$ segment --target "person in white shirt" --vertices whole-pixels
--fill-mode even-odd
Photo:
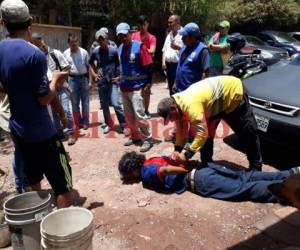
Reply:
[[[47,60],[48,67],[47,76],[50,81],[52,80],[52,72],[56,70],[68,71],[71,67],[67,60],[64,56],[61,51],[54,49],[50,48],[40,34],[36,33],[32,33],[32,43],[38,47],[41,51],[45,53]],[[68,139],[68,145],[74,145],[77,139],[73,135],[73,121],[72,114],[69,103],[70,103],[70,99],[71,91],[69,86],[67,82],[65,82],[64,85],[57,90],[57,95],[60,101],[61,105],[63,109],[63,115],[66,120],[67,128],[66,132]],[[53,117],[57,129],[60,137],[64,138],[63,127],[61,124],[61,120],[56,112]]]
[[[89,68],[89,55],[87,51],[79,46],[79,40],[77,36],[71,33],[68,38],[68,43],[70,48],[64,51],[63,55],[65,56],[68,62],[71,66],[69,77],[69,82],[72,92],[72,103],[73,115],[75,126],[76,131],[81,127],[84,129],[88,129],[89,123],[89,80],[88,76]],[[80,109],[80,101],[81,103],[81,112]]]
[[[162,51],[163,52],[162,59],[162,70],[166,70],[169,89],[169,94],[172,95],[173,93],[173,87],[175,82],[177,65],[178,65],[179,55],[179,51],[183,45],[182,37],[178,32],[178,31],[181,27],[180,20],[180,16],[176,15],[173,15],[169,17],[168,22],[168,26],[170,30],[170,31],[165,40],[165,42]]]

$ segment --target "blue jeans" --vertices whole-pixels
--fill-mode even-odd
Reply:
[[[58,91],[57,92],[60,102],[62,106],[67,119],[67,133],[68,135],[72,134],[73,130],[73,120],[72,115],[69,104],[69,100],[70,100],[68,92],[66,88],[63,88]],[[55,124],[59,135],[62,135],[63,133],[63,132],[59,116],[57,114],[53,114],[54,116]]]
[[[89,123],[89,95],[88,78],[85,76],[71,77],[70,75],[69,80],[69,84],[71,88],[72,92],[71,96],[72,98],[72,106],[74,122],[76,127],[79,127],[79,125],[88,125]],[[81,103],[81,112],[80,109],[80,101]]]
[[[24,163],[23,158],[20,147],[16,141],[14,141],[15,150],[12,162],[15,179],[15,187],[17,192],[20,193],[26,192],[26,187],[28,186],[28,182],[24,172]]]
[[[278,200],[268,189],[268,185],[281,182],[290,176],[290,171],[267,172],[255,171],[234,171],[223,166],[212,163],[208,163],[208,167],[206,167],[196,170],[194,177],[195,185],[195,192],[205,197],[209,197],[223,200],[238,201],[272,202],[278,202]]]
[[[103,114],[106,125],[111,126],[112,126],[113,122],[111,118],[109,107],[111,102],[112,105],[114,109],[118,120],[120,125],[124,125],[125,123],[125,119],[124,114],[120,100],[120,93],[117,85],[112,83],[102,82],[98,85],[99,97],[99,99],[103,101],[99,103],[102,105]]]

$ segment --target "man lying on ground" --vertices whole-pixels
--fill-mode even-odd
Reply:
[[[244,170],[235,171],[214,163],[210,163],[200,168],[192,169],[190,163],[182,164],[174,161],[167,157],[154,157],[147,160],[144,155],[133,152],[124,153],[119,163],[119,171],[124,182],[138,181],[142,181],[144,185],[148,186],[154,189],[162,189],[180,194],[187,190],[202,196],[223,200],[234,201],[251,201],[267,203],[268,202],[280,202],[286,204],[293,204],[300,209],[300,185],[289,185],[287,193],[298,193],[298,195],[290,196],[286,195],[283,189],[283,184],[291,179],[299,179],[296,183],[300,183],[300,168],[298,167],[283,171],[273,172],[246,171]]]

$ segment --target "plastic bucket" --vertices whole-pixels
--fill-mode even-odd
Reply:
[[[92,240],[94,231],[93,214],[88,210],[84,208],[75,207],[71,207],[58,210],[51,213],[44,218],[41,223],[42,249],[53,250],[51,249],[72,250],[92,250]]]
[[[6,201],[3,206],[4,209],[5,219],[9,225],[9,227],[11,234],[11,239],[12,245],[14,250],[22,250],[26,249],[35,250],[40,250],[41,246],[40,245],[40,225],[41,221],[46,215],[52,211],[51,202],[51,196],[48,192],[44,191],[39,191],[37,192],[30,192],[18,195]]]

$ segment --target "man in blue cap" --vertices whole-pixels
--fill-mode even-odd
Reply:
[[[182,35],[182,40],[184,44],[179,53],[179,60],[176,73],[175,90],[176,93],[183,91],[194,83],[199,81],[207,77],[209,72],[209,53],[208,49],[204,43],[199,40],[200,36],[200,30],[199,26],[195,23],[189,23],[179,30],[179,34]]]
[[[152,146],[152,140],[149,125],[146,119],[147,117],[145,113],[144,102],[141,91],[147,83],[147,67],[152,61],[152,59],[148,52],[147,48],[140,41],[132,40],[129,32],[131,27],[126,23],[120,23],[116,29],[117,36],[121,44],[118,49],[118,53],[120,65],[120,76],[118,80],[114,79],[115,83],[119,81],[121,93],[127,125],[128,125],[131,131],[131,138],[123,145],[128,146],[142,141],[140,152],[147,152]]]

